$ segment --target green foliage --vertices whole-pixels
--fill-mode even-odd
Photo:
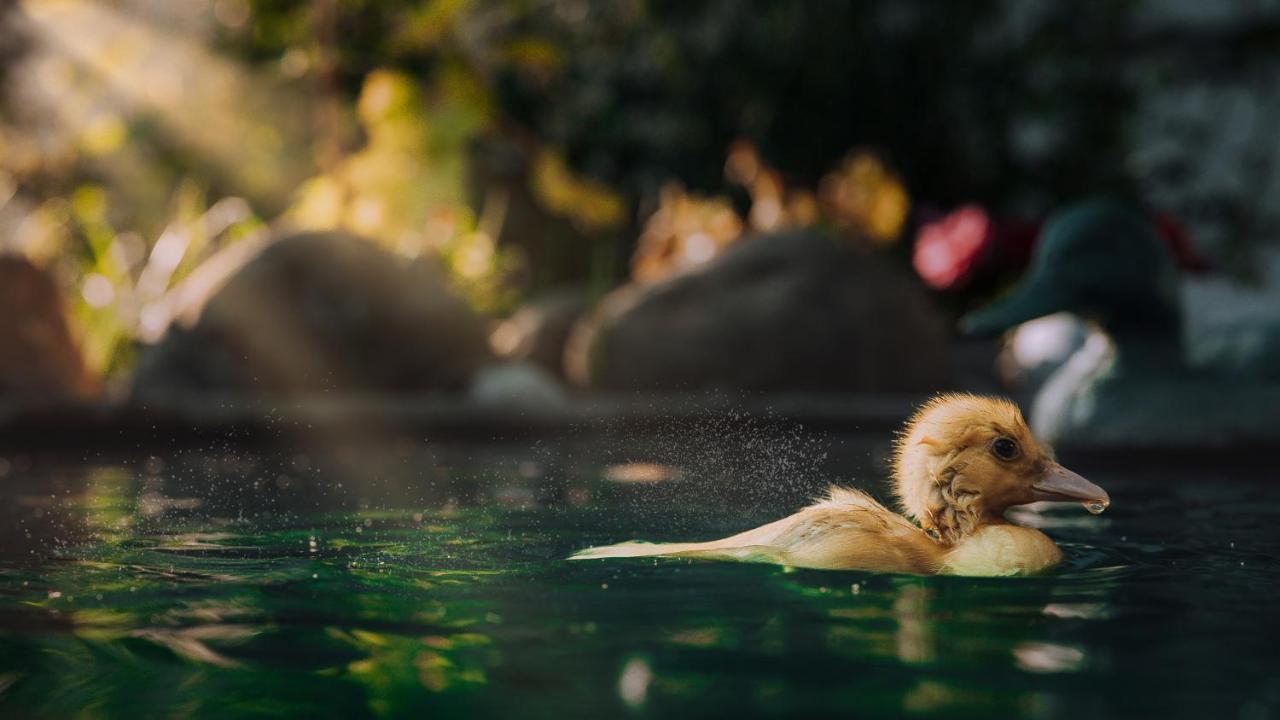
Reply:
[[[269,58],[323,40],[327,28],[341,28],[341,41],[327,50],[326,72],[351,94],[370,70],[391,66],[427,78],[443,65],[459,63],[496,94],[503,118],[544,142],[565,149],[570,165],[635,197],[652,197],[663,183],[676,178],[694,190],[721,188],[725,150],[734,139],[746,137],[782,171],[812,183],[853,145],[879,146],[904,173],[914,195],[946,202],[978,199],[1000,201],[1028,180],[1045,192],[1097,185],[1111,170],[1087,159],[1116,146],[1124,96],[1120,80],[1105,65],[1076,58],[1081,51],[1111,52],[1123,40],[1116,34],[1130,5],[1118,2],[1050,6],[1026,29],[1010,28],[999,3],[865,2],[778,3],[766,0],[550,2],[471,2],[422,0],[390,3],[336,2],[314,7],[298,3],[255,2],[253,31],[232,38],[230,46],[252,58]],[[1019,123],[1053,119],[1056,146],[1029,167],[1008,138]],[[1050,72],[1035,72],[1047,59]]]

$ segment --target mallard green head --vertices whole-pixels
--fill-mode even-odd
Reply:
[[[1030,267],[1018,285],[1008,295],[960,319],[962,332],[983,336],[999,333],[1029,320],[1064,311],[1092,319],[1109,331],[1126,330],[1177,334],[1181,323],[1176,264],[1153,222],[1145,213],[1125,202],[1112,199],[1093,199],[1066,207],[1049,218],[1034,249]]]

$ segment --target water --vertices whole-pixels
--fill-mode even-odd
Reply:
[[[783,715],[1014,717],[1280,717],[1279,609],[1280,508],[1272,476],[1156,466],[1139,471],[1093,467],[1087,475],[1109,491],[1114,504],[1100,517],[1073,503],[1019,512],[1019,521],[1041,526],[1063,545],[1068,559],[1057,574],[1023,579],[928,578],[654,559],[568,563],[562,559],[578,548],[626,539],[673,540],[718,537],[790,511],[827,476],[858,475],[871,484],[882,445],[836,438],[830,455],[768,444],[700,465],[684,440],[667,438],[642,448],[559,446],[424,448],[407,440],[374,449],[252,453],[228,447],[109,457],[5,455],[0,536],[0,714],[9,717],[393,717],[397,716],[636,717]],[[679,473],[617,468],[625,460],[682,460]],[[714,471],[732,456],[731,473]]]

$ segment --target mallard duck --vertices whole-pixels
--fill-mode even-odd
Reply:
[[[1245,344],[1261,350],[1262,360],[1250,364],[1274,366],[1274,342],[1267,342],[1263,326],[1237,336],[1246,343],[1204,343],[1205,333],[1186,338],[1181,279],[1175,257],[1152,217],[1122,200],[1098,198],[1068,206],[1049,219],[1035,247],[1030,267],[1018,285],[1006,296],[961,319],[961,330],[974,335],[993,335],[1044,316],[1066,311],[1085,319],[1100,330],[1050,376],[1035,396],[1031,427],[1049,442],[1106,445],[1152,445],[1223,444],[1274,438],[1280,427],[1280,384],[1262,374],[1241,371],[1247,363],[1232,356]],[[1207,344],[1217,351],[1204,353]]]
[[[727,538],[706,542],[661,544],[630,542],[581,550],[571,560],[660,556],[776,563],[796,567],[929,574],[999,576],[1040,572],[1057,564],[1063,555],[1053,541],[1039,530],[1014,525],[1003,518],[1007,508],[1040,500],[1081,502],[1096,515],[1111,503],[1107,492],[1056,462],[1050,450],[1035,439],[1017,407],[1006,400],[954,393],[933,398],[911,418],[897,440],[893,466],[893,487],[905,515],[891,511],[862,491],[833,487],[826,497],[788,517]]]

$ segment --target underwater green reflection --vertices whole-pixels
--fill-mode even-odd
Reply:
[[[510,531],[493,529],[490,513],[338,513],[311,519],[307,527],[258,528],[179,525],[160,535],[130,535],[126,504],[104,484],[87,504],[98,542],[22,578],[6,571],[8,587],[20,587],[21,623],[6,623],[0,675],[10,687],[1,700],[10,708],[39,708],[38,715],[123,715],[136,702],[138,681],[155,692],[156,706],[179,708],[184,715],[248,712],[270,714],[271,706],[298,710],[297,697],[265,693],[236,706],[234,687],[269,689],[272,677],[290,687],[313,686],[343,695],[347,708],[355,697],[366,712],[395,716],[445,693],[471,690],[486,683],[486,668],[498,662],[487,630],[503,622],[499,607],[485,598],[485,586],[521,572],[495,560],[486,545],[511,539]],[[267,668],[287,656],[291,670],[283,675]],[[315,706],[326,715],[338,707],[325,701]],[[13,629],[34,622],[40,635]]]

